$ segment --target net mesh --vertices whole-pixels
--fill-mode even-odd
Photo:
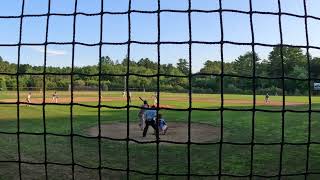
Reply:
[[[48,165],[72,166],[72,179],[75,179],[75,165],[87,169],[93,169],[98,170],[100,180],[102,177],[102,169],[125,172],[128,180],[130,173],[136,173],[144,175],[153,175],[158,179],[162,176],[184,176],[189,179],[192,177],[217,177],[220,179],[224,177],[249,178],[270,178],[274,177],[279,178],[287,176],[299,176],[304,175],[307,179],[307,175],[320,174],[309,170],[310,148],[310,144],[320,144],[315,142],[311,142],[311,113],[320,111],[311,109],[311,95],[312,91],[310,85],[308,92],[308,110],[298,110],[286,109],[286,103],[285,80],[289,79],[291,80],[306,81],[310,84],[317,79],[311,78],[310,71],[310,61],[309,48],[320,49],[320,47],[314,46],[310,46],[308,34],[308,19],[320,20],[320,17],[311,16],[307,14],[306,0],[303,1],[304,7],[304,15],[282,12],[281,4],[281,0],[277,0],[278,6],[278,12],[272,12],[254,11],[252,7],[252,0],[249,0],[250,10],[246,11],[222,8],[222,0],[219,0],[219,8],[211,10],[192,9],[191,0],[188,0],[188,10],[160,9],[160,0],[157,1],[157,10],[152,11],[132,10],[132,2],[129,0],[128,10],[124,12],[114,12],[104,11],[104,1],[101,0],[101,11],[98,13],[86,13],[77,11],[78,1],[74,0],[74,13],[51,13],[51,0],[48,0],[48,12],[43,14],[30,15],[24,14],[25,6],[25,0],[22,0],[22,10],[21,15],[13,16],[0,16],[0,19],[20,19],[20,23],[19,42],[15,44],[0,44],[0,46],[7,47],[11,46],[18,47],[18,58],[17,69],[19,69],[21,57],[21,46],[44,46],[44,55],[43,72],[39,73],[33,73],[29,72],[23,73],[13,73],[0,72],[1,75],[15,76],[17,83],[16,91],[17,93],[17,102],[2,102],[1,104],[17,104],[17,133],[9,133],[1,132],[4,134],[12,134],[17,136],[18,158],[16,161],[0,161],[19,164],[19,177],[22,178],[22,170],[21,166],[24,164],[35,165],[44,165],[45,171],[45,179],[48,179]],[[155,141],[140,142],[129,137],[130,108],[141,108],[136,106],[130,105],[129,98],[129,93],[126,93],[127,99],[127,105],[124,107],[116,107],[101,104],[101,76],[121,76],[126,78],[126,91],[129,91],[129,77],[133,76],[157,78],[157,92],[160,92],[160,77],[169,77],[188,78],[189,83],[188,100],[188,108],[184,109],[164,108],[157,108],[157,114],[162,109],[181,111],[188,111],[188,138],[186,143],[180,143],[160,140],[158,135]],[[46,90],[42,91],[44,97],[41,104],[31,103],[30,104],[37,106],[42,106],[43,126],[43,133],[29,133],[21,131],[20,122],[20,104],[27,104],[21,101],[20,96],[19,79],[21,75],[38,75],[43,76],[43,84],[46,88],[46,76],[50,76],[65,75],[70,77],[71,91],[71,102],[55,104],[55,105],[70,106],[70,134],[66,135],[51,133],[47,132],[46,121],[46,105],[50,105],[45,102]],[[78,45],[99,47],[99,60],[102,56],[102,45],[127,45],[127,55],[129,60],[131,57],[131,44],[157,45],[157,60],[158,66],[157,73],[153,75],[143,75],[130,72],[130,64],[127,60],[127,68],[125,74],[114,74],[102,73],[101,68],[101,61],[99,64],[99,73],[90,75],[74,72],[75,62],[75,46]],[[102,166],[101,139],[116,140],[108,137],[103,137],[101,133],[101,107],[117,109],[121,109],[125,108],[127,113],[127,137],[124,139],[115,139],[118,141],[126,142],[126,168],[120,169]],[[89,167],[75,162],[75,153],[74,138],[79,137],[88,138],[88,137],[74,133],[74,105],[98,109],[98,126],[99,128],[97,137],[99,146],[98,157],[98,167]],[[192,103],[192,77],[199,75],[206,76],[215,76],[221,78],[221,103],[220,107],[212,109],[193,108]],[[191,141],[191,116],[192,110],[205,111],[216,111],[220,112],[220,122],[221,126],[220,137],[220,141],[213,143],[196,143]],[[189,65],[189,74],[185,76],[168,75],[160,73],[160,44],[183,44],[188,45]],[[252,120],[251,143],[229,142],[224,141],[224,110],[233,111],[247,111],[252,112]],[[224,77],[238,77],[252,80],[253,104],[252,108],[244,109],[238,109],[225,107],[224,102]],[[237,45],[237,46],[246,45],[251,47],[253,53],[252,60],[253,60],[252,75],[248,76],[234,75],[225,73],[224,68],[224,47],[226,44]],[[175,144],[187,144],[187,174],[176,174],[164,173],[159,171],[160,154],[159,145],[160,141]],[[220,46],[221,61],[221,73],[217,74],[213,73],[192,73],[192,48],[194,44],[207,44]],[[218,155],[219,163],[218,174],[195,174],[191,172],[191,144],[219,145],[219,151]],[[218,42],[196,41],[193,40],[191,13],[219,13],[221,38]],[[223,149],[224,145],[250,145],[250,173],[247,175],[227,174],[223,172]],[[281,141],[277,143],[259,143],[255,142],[255,128],[256,112],[281,113]],[[161,41],[160,20],[160,14],[165,12],[180,13],[184,13],[188,14],[188,41]],[[256,105],[256,89],[257,79],[281,80],[282,88],[282,98],[283,102],[281,110],[273,110],[259,109]],[[256,75],[256,60],[255,58],[256,46],[271,47],[280,47],[282,62],[282,75],[279,77],[265,77]],[[229,12],[249,15],[250,19],[251,43],[246,43],[230,41],[226,41],[224,36],[223,15],[224,12]],[[280,145],[279,158],[279,172],[275,175],[270,176],[254,174],[254,149],[255,145]],[[253,25],[253,14],[273,15],[278,17],[279,22],[278,26],[280,34],[280,44],[267,44],[255,42],[255,37]],[[151,143],[156,144],[156,172],[146,172],[130,168],[130,155],[129,143],[133,141],[134,143],[146,144]],[[308,78],[304,79],[285,76],[282,47],[292,47],[305,48],[307,52],[308,72]],[[142,42],[132,40],[131,25],[132,13],[151,14],[157,14],[157,40],[154,42]],[[74,75],[89,76],[99,76],[99,100],[98,105],[88,105],[74,102]],[[301,143],[291,143],[285,142],[285,112],[308,113],[308,135],[307,142]],[[48,45],[72,45],[72,67],[70,73],[55,73],[46,71]],[[119,15],[127,15],[128,21],[128,41],[120,43],[103,41],[103,16],[106,14]],[[283,167],[284,145],[300,145],[307,146],[305,169],[304,173],[288,174],[283,173]],[[291,45],[283,43],[283,37],[281,17],[284,15],[304,19],[305,27],[306,45]],[[86,43],[76,41],[76,23],[78,15],[89,16],[100,16],[100,34],[98,43]],[[73,17],[73,34],[71,42],[48,42],[48,36],[49,22],[51,16],[69,16]],[[47,141],[47,135],[66,137],[70,137],[71,163],[65,163],[49,162],[47,154],[48,150]],[[21,136],[22,134],[43,136],[44,146],[44,161],[37,163],[22,160],[21,153]],[[22,43],[23,20],[27,17],[46,17],[46,37],[43,43]],[[160,99],[160,93],[157,93],[157,99]],[[156,104],[159,106],[159,100]]]

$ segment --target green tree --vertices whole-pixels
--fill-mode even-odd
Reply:
[[[104,56],[102,57],[101,58],[101,64],[102,66],[109,65],[114,65],[114,63],[110,57],[108,56]]]
[[[229,73],[243,76],[253,76],[253,72],[254,64],[256,65],[256,70],[260,60],[259,56],[257,54],[253,54],[253,52],[246,52],[245,54],[240,56],[232,63],[233,69],[233,71]],[[226,79],[230,81],[229,84],[234,84],[232,85],[242,90],[247,90],[252,89],[252,80],[248,79],[235,77]]]
[[[235,60],[234,65],[234,71],[235,71],[237,75],[252,76],[253,74],[253,66],[255,62],[256,66],[257,68],[257,64],[260,60],[259,56],[256,53],[253,57],[253,53],[251,52],[246,52],[245,54],[240,56]],[[254,56],[254,61],[253,59]]]
[[[151,60],[147,58],[143,58],[141,59],[137,62],[138,67],[139,66],[144,67],[148,69],[152,69],[156,70],[157,68],[157,63],[151,61]]]
[[[311,77],[316,78],[320,78],[320,58],[318,57],[316,57],[312,59],[310,63],[310,69]]]
[[[286,83],[286,89],[290,94],[294,94],[298,95],[302,94],[306,94],[306,93],[308,89],[308,82],[304,81],[292,80],[287,80]],[[300,79],[307,79],[308,75],[308,74],[305,68],[300,66],[298,66],[296,65],[290,73],[289,75],[290,77],[294,77]]]
[[[282,47],[283,62],[284,68],[284,75],[288,75],[293,71],[295,66],[299,66],[305,68],[306,68],[306,56],[302,51],[300,48],[290,47]],[[269,75],[274,76],[281,76],[282,74],[282,64],[281,49],[280,47],[276,47],[270,52],[269,57]]]
[[[29,69],[32,69],[32,66],[28,64],[21,64],[19,67],[19,73],[25,73],[31,70]]]
[[[202,73],[205,73],[212,74],[210,73],[219,74],[221,73],[221,62],[219,61],[212,61],[208,60],[204,63],[204,67],[200,69],[201,74]]]
[[[102,90],[104,90],[108,91],[109,89],[109,87],[111,83],[110,81],[101,81],[101,86]]]
[[[185,75],[189,74],[189,64],[186,59],[179,59],[177,64],[177,68]]]
[[[75,80],[74,82],[74,86],[79,86],[80,87],[85,86],[85,81],[84,81],[80,79],[79,80]]]
[[[6,79],[4,77],[0,77],[0,90],[2,91],[6,91],[7,89],[6,83]]]

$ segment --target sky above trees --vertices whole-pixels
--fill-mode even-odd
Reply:
[[[219,13],[191,13],[192,40],[214,42],[221,39]],[[163,12],[160,17],[160,41],[188,41],[188,15],[184,13],[173,13]],[[246,43],[251,41],[250,20],[249,15],[238,13],[223,12],[224,40]],[[146,42],[153,42],[157,40],[157,14],[151,14],[131,13],[131,40]],[[254,14],[253,19],[255,41],[259,43],[275,44],[280,43],[280,39],[278,23],[278,17],[274,15],[260,15]],[[103,42],[124,42],[128,40],[128,15],[103,15]],[[285,44],[306,46],[304,19],[290,16],[282,15],[283,40]],[[100,17],[78,15],[76,21],[76,41],[86,43],[99,43]],[[49,23],[48,41],[59,42],[72,42],[73,17],[57,16],[50,16]],[[23,19],[22,43],[44,43],[45,37],[46,17],[29,17]],[[206,60],[220,61],[220,45],[212,45],[192,44],[193,71],[199,71]],[[63,67],[71,65],[72,46],[68,45],[49,45],[47,53],[47,65]],[[0,18],[0,44],[14,44],[18,42],[19,36],[19,18],[4,19]],[[188,59],[188,45],[172,45],[166,44],[160,46],[161,63],[165,64],[170,63],[176,64],[179,58]],[[75,66],[96,65],[99,59],[98,47],[89,47],[79,45],[75,46]],[[21,63],[36,65],[43,65],[44,51],[42,46],[21,46]],[[157,46],[132,44],[130,53],[131,59],[137,61],[142,58],[149,58],[156,63],[157,57]],[[21,15],[21,0],[3,0],[0,7],[0,16]],[[121,61],[128,54],[126,45],[117,46],[113,45],[104,45],[102,49],[102,55],[111,57],[112,59]],[[239,56],[251,50],[251,46],[240,46],[225,44],[224,49],[224,60],[228,62],[233,61]],[[47,12],[48,1],[30,0],[25,0],[25,14],[42,14]],[[304,15],[303,0],[281,0],[282,12]],[[74,0],[51,0],[51,13],[73,13]],[[320,28],[320,20],[308,18],[308,29],[310,45],[320,47],[320,38],[317,34]],[[78,0],[77,12],[94,13],[100,12],[100,0]],[[253,10],[259,11],[278,12],[277,0],[253,0]],[[128,11],[128,0],[104,0],[104,11]],[[192,0],[192,9],[210,10],[219,8],[219,0]],[[249,0],[222,0],[223,9],[249,10]],[[171,9],[186,10],[188,6],[188,0],[161,0],[161,9]],[[141,10],[157,10],[157,0],[132,0],[132,9]],[[0,46],[0,56],[12,63],[17,63],[17,47],[10,47]],[[309,15],[320,17],[320,0],[307,0],[307,10]],[[272,48],[256,46],[256,51],[262,59],[266,59]],[[320,56],[320,50],[310,49],[312,56]]]

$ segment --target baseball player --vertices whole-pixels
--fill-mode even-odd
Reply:
[[[156,91],[154,95],[152,95],[153,101],[153,105],[156,106],[157,106],[158,101],[157,97],[157,93]]]
[[[52,96],[52,102],[57,103],[58,103],[58,96],[56,90]]]
[[[148,108],[149,106],[147,101],[145,99],[143,102],[143,106],[142,104],[141,109],[138,114],[139,120],[139,126],[141,130],[143,130],[145,126],[145,116],[144,114],[146,110],[145,108]]]
[[[143,132],[143,137],[145,137],[147,133],[149,126],[151,125],[152,127],[155,131],[156,132],[155,135],[158,134],[158,127],[156,125],[156,117],[157,111],[155,110],[155,106],[152,106],[152,108],[145,111],[144,115],[145,117],[145,126]]]
[[[126,98],[124,97],[127,97],[127,92],[125,91],[123,91],[122,96],[122,97]],[[131,96],[132,96],[131,92],[129,92],[129,101],[131,104]]]
[[[131,103],[131,100],[132,94],[133,93],[129,92],[129,103]]]
[[[165,135],[168,129],[168,127],[166,121],[162,118],[162,114],[158,114],[158,119],[157,117],[159,129],[163,135]]]
[[[269,97],[270,98],[269,94],[267,93],[265,97],[265,102],[266,104],[270,103]]]
[[[31,92],[29,92],[27,96],[27,100],[26,98],[28,104],[26,105],[29,106],[31,105],[28,103],[31,103]]]

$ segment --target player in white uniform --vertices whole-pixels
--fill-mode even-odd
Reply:
[[[27,96],[27,100],[26,98],[28,104],[26,105],[29,106],[31,105],[28,103],[32,103],[31,100],[31,92],[29,92]]]
[[[131,102],[132,93],[130,91],[128,95],[129,95],[128,98],[130,104]],[[126,97],[127,93],[126,91],[123,91],[122,96],[123,98],[127,98],[127,95]]]
[[[57,103],[58,103],[58,96],[56,90],[52,96],[52,102]]]
[[[152,95],[153,101],[153,105],[156,106],[157,106],[158,101],[157,97],[158,99],[157,94],[157,93],[156,91],[154,95]]]
[[[270,103],[270,97],[268,93],[267,93],[265,97],[265,103],[268,104]]]
[[[145,126],[145,111],[148,109],[144,109],[149,107],[149,106],[146,100],[142,102],[145,103],[140,107],[143,108],[139,111],[138,116],[140,121],[139,122],[139,126],[141,130],[143,130]]]
[[[132,95],[132,94],[133,93],[129,92],[129,103],[131,103],[132,99],[131,101]]]

